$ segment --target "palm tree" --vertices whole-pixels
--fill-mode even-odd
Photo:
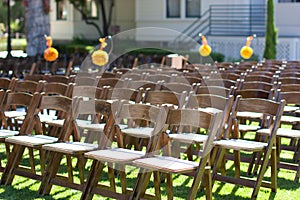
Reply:
[[[38,56],[42,55],[46,47],[45,35],[49,35],[50,33],[50,24],[49,11],[50,9],[49,0],[24,0],[24,6],[26,7],[25,16],[26,26],[25,24],[26,30],[26,34],[27,44],[26,51],[29,57],[30,56]]]

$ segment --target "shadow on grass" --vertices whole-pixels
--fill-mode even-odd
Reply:
[[[4,191],[0,193],[0,199],[7,200],[24,199],[28,200],[35,199],[40,198],[38,199],[53,200],[67,200],[71,198],[72,194],[68,196],[66,196],[62,198],[53,198],[54,195],[40,196],[35,190],[31,190],[30,187],[32,185],[30,185],[20,189],[16,188],[13,186],[0,186],[1,189],[4,189]]]

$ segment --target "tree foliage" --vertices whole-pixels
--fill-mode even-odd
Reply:
[[[97,4],[101,15],[100,20],[101,18],[101,25],[97,24],[95,21],[91,20],[88,16],[87,9],[86,0],[69,0],[69,1],[74,7],[77,11],[79,11],[82,16],[82,17],[86,24],[94,26],[97,29],[98,33],[101,37],[109,35],[109,30],[111,23],[112,13],[114,5],[114,0],[108,0],[110,1],[104,0],[94,0]],[[60,0],[56,0],[58,1]],[[102,28],[101,26],[102,24]]]
[[[267,17],[266,32],[265,41],[264,58],[267,59],[276,59],[276,48],[278,31],[276,27],[275,28],[274,13],[274,4],[273,0],[267,0]]]

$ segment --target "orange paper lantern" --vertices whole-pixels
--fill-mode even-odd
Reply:
[[[199,49],[199,53],[200,55],[205,57],[210,55],[211,51],[211,47],[209,46],[205,37],[206,36],[202,36],[202,44]]]
[[[51,47],[52,45],[52,38],[50,36],[46,36],[46,44],[48,47],[44,52],[44,58],[45,60],[50,62],[54,61],[58,58],[58,54],[59,54],[57,50],[55,48]]]
[[[241,57],[245,59],[249,59],[252,55],[253,53],[253,49],[250,47],[251,41],[253,38],[254,37],[251,36],[247,37],[247,40],[246,45],[241,48],[240,53]]]
[[[103,50],[107,45],[106,41],[105,43],[105,38],[100,38],[99,41],[101,43],[100,45],[100,49],[94,52],[93,51],[92,57],[92,61],[95,65],[102,66],[108,63],[109,59],[108,53],[107,52]]]

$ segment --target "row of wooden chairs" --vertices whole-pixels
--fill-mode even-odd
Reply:
[[[54,183],[56,183],[55,180]],[[140,190],[139,188],[138,190]]]

